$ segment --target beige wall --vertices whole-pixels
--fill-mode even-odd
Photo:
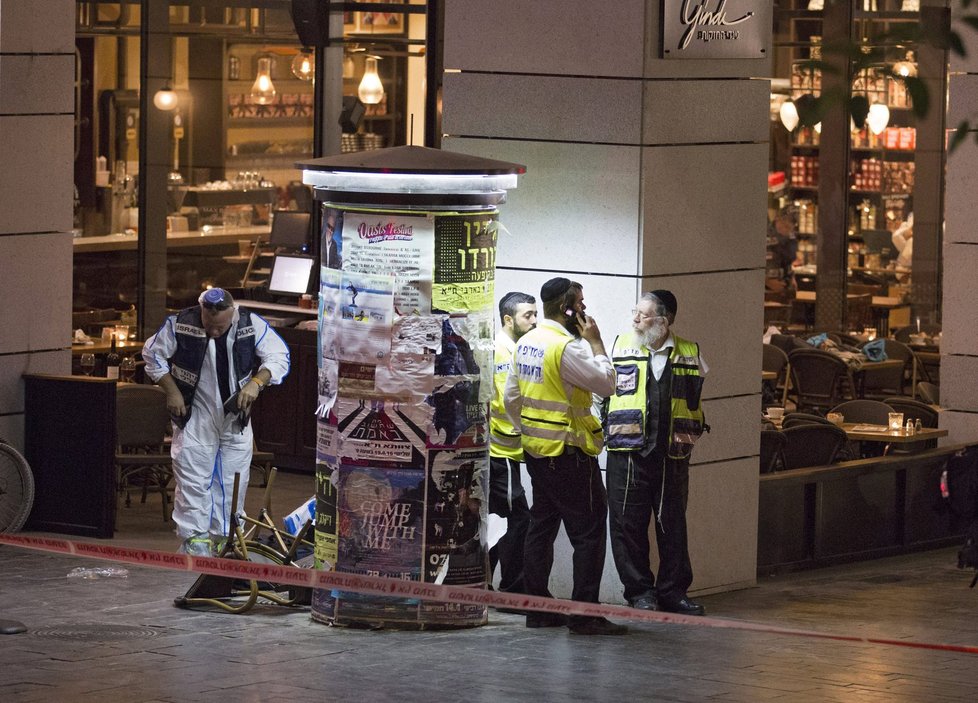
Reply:
[[[948,442],[973,441],[978,434],[978,327],[975,323],[975,271],[978,267],[978,229],[974,226],[978,213],[978,146],[973,132],[947,160],[945,204],[943,307],[941,356],[941,403],[946,409],[941,413],[940,426],[949,430]],[[975,108],[978,103],[978,63],[973,30],[959,24],[956,28],[965,40],[969,56],[962,58],[952,54],[950,68],[948,126],[955,127],[963,120],[970,120],[972,129],[977,129]]]
[[[770,75],[767,61],[667,61],[659,59],[659,0],[626,0],[604,4],[578,0],[556,3],[456,0],[446,7],[446,70],[444,93],[444,148],[527,164],[528,169],[502,210],[501,219],[510,232],[499,240],[497,295],[516,288],[537,294],[541,283],[556,274],[582,281],[586,300],[608,343],[629,324],[629,310],[641,289],[670,288],[680,298],[676,331],[700,342],[711,368],[704,405],[713,431],[698,444],[692,465],[689,515],[691,552],[695,575],[692,592],[724,590],[755,582],[757,511],[757,432],[768,146],[768,81],[749,78]],[[555,595],[570,596],[569,547],[562,536],[553,581]],[[601,599],[620,602],[621,587],[608,552]]]
[[[24,0],[0,0],[0,164],[0,298],[0,435],[23,448],[23,372],[67,373],[70,369],[70,318],[72,291],[72,261],[71,238],[73,187],[73,92],[75,3],[71,0],[28,2]]]

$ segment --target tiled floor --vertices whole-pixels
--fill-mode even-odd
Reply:
[[[25,634],[0,636],[0,701],[126,702],[372,701],[788,701],[795,703],[830,701],[978,701],[978,655],[678,625],[634,624],[628,637],[577,637],[564,630],[527,630],[519,616],[490,612],[489,626],[461,631],[407,632],[331,628],[312,622],[306,610],[262,605],[243,615],[174,609],[171,599],[183,593],[194,578],[186,573],[130,568],[127,579],[74,580],[65,577],[74,566],[104,564],[0,546],[0,618],[21,620],[31,629]],[[971,574],[955,569],[955,550],[943,550],[761,580],[757,588],[701,598],[711,616],[873,638],[978,646],[978,591],[967,588]],[[173,550],[177,543],[152,496],[148,504],[120,510],[118,544]],[[292,509],[311,493],[311,477],[279,475],[274,496],[280,514]],[[262,492],[253,488],[248,501],[257,505]]]

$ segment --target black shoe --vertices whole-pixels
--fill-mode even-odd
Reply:
[[[685,597],[677,601],[660,601],[659,606],[659,610],[679,614],[695,616],[701,616],[705,615],[705,608],[701,605]]]
[[[559,613],[538,612],[534,612],[526,615],[526,628],[533,628],[562,627],[568,624],[567,616]]]
[[[654,596],[645,596],[634,600],[629,604],[632,608],[644,610],[655,611],[659,610],[659,606]]]
[[[602,617],[585,617],[572,620],[567,626],[572,634],[583,635],[623,635],[627,634],[628,630],[626,626],[613,623]]]

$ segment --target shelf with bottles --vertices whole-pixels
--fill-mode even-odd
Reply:
[[[853,158],[850,163],[850,179],[849,190],[853,193],[866,193],[888,195],[908,195],[913,193],[915,177],[915,163],[911,161],[897,161],[880,159],[873,156],[863,158]]]

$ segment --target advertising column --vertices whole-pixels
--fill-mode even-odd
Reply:
[[[488,405],[493,389],[493,302],[498,206],[523,166],[417,147],[398,148],[321,159],[302,165],[322,207],[316,554],[317,567],[415,582],[487,588],[486,510]],[[485,605],[452,604],[321,589],[313,594],[313,619],[334,624],[405,627],[481,625],[487,620]]]

